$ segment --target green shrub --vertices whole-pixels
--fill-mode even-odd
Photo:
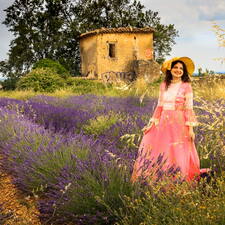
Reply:
[[[3,81],[1,81],[1,83],[3,90],[14,90],[16,88],[16,84],[18,80],[18,78],[9,78],[11,77],[8,78]]]
[[[104,85],[104,84],[97,81],[81,79],[74,79],[73,84],[73,91],[74,93],[83,94],[94,93],[92,94],[99,93],[99,95],[102,91],[102,94],[106,91],[107,87],[111,87]]]
[[[132,225],[136,224],[143,225],[164,225],[168,224],[181,225],[204,225],[202,224],[213,225],[215,224],[220,225],[225,224],[225,218],[224,213],[225,207],[224,176],[220,178],[217,176],[217,189],[212,185],[207,184],[203,182],[199,186],[193,187],[185,183],[171,186],[166,192],[162,191],[162,183],[152,187],[151,191],[145,191],[143,195],[139,196],[135,196],[132,198],[129,196],[121,196],[121,198],[125,207],[117,208],[109,207],[110,211],[119,218],[119,222],[115,225]]]
[[[74,77],[68,77],[66,80],[66,85],[69,86],[73,86],[75,82],[75,81]]]
[[[119,116],[117,114],[113,114],[111,115],[101,115],[96,118],[92,119],[90,119],[88,124],[83,127],[84,132],[87,134],[101,135],[102,134],[107,130],[119,120]]]
[[[52,70],[48,68],[39,68],[32,70],[32,71],[20,79],[17,84],[17,89],[22,90],[32,90],[36,92],[52,92],[56,91],[56,89],[63,87],[65,83],[64,79],[63,79],[57,74]]]
[[[42,59],[37,62],[33,65],[33,69],[42,68],[48,68],[52,69],[56,73],[60,75],[60,77],[64,78],[65,79],[69,77],[70,75],[68,70],[66,70],[66,68],[57,61],[56,61],[49,59],[45,58],[47,59]]]

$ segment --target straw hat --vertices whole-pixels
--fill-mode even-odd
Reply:
[[[188,74],[191,75],[192,75],[195,69],[195,66],[193,61],[188,57],[175,57],[171,59],[166,61],[162,64],[161,71],[164,73],[166,73],[167,70],[171,70],[172,61],[173,62],[179,60],[183,62],[186,65]]]

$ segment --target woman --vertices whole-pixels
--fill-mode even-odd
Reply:
[[[157,106],[147,126],[143,127],[144,135],[138,151],[138,156],[135,162],[131,179],[133,182],[140,178],[149,179],[159,178],[162,174],[167,172],[167,176],[171,172],[178,171],[182,180],[191,181],[200,176],[200,164],[198,155],[194,143],[195,135],[193,131],[193,126],[197,126],[197,122],[195,114],[193,110],[193,94],[189,76],[191,76],[194,71],[194,63],[189,57],[177,57],[163,63],[161,71],[166,74],[165,80],[161,83],[159,97]]]

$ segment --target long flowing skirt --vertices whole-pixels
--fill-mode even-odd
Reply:
[[[159,173],[159,167],[163,171],[173,168],[179,168],[179,173],[186,181],[190,181],[196,178],[200,173],[200,161],[196,150],[195,143],[190,139],[189,132],[189,127],[185,125],[185,120],[184,111],[180,110],[163,110],[161,116],[158,126],[153,125],[148,132],[144,134],[138,151],[138,155],[134,165],[131,181],[135,182],[139,177],[147,177],[154,173],[152,173],[156,167]]]

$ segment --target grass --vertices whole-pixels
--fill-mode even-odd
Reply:
[[[221,99],[225,99],[225,76],[223,75],[218,76],[220,77],[214,76],[209,76],[203,77],[200,79],[198,78],[194,80],[193,84],[193,88],[195,96],[198,97],[210,100]]]
[[[215,224],[220,225],[224,224],[225,220],[224,212],[225,208],[225,188],[224,190],[225,184],[222,178],[217,180],[217,186],[216,190],[212,185],[200,186],[196,188],[191,187],[185,183],[177,185],[173,185],[172,189],[165,192],[161,192],[159,186],[154,186],[152,192],[146,191],[144,196],[133,199],[126,196],[123,197],[123,202],[126,207],[119,209],[114,210],[114,212],[119,218],[120,222],[115,224],[120,225],[145,224],[151,225],[155,224],[160,225],[169,224],[190,225],[194,224],[198,225],[202,224],[213,225]],[[156,195],[151,195],[153,191]]]
[[[119,84],[114,85],[108,84],[103,84],[99,81],[94,80],[90,80],[74,79],[76,81],[64,88],[57,90],[53,93],[41,92],[34,92],[29,90],[23,91],[16,90],[12,91],[0,91],[0,97],[5,97],[19,99],[23,100],[28,99],[37,95],[42,95],[53,96],[62,98],[66,98],[71,96],[78,95],[86,94],[88,93],[96,95],[113,96],[121,97],[134,96],[139,96],[141,101],[145,97],[151,97],[158,98],[159,85],[163,78],[161,77],[159,80],[151,84],[146,83],[144,79],[142,78],[137,79],[135,82],[129,83],[122,82]],[[219,99],[225,99],[225,93],[224,89],[225,85],[225,79],[222,79],[222,74],[220,77],[212,76],[206,76],[200,79],[198,78],[192,78],[192,83],[194,94],[194,96],[210,100]]]
[[[48,209],[52,207],[54,211],[49,213],[52,224],[60,224],[61,218],[70,223],[73,218],[98,224],[135,225],[133,224],[152,225],[177,224],[182,225],[197,224],[225,224],[224,210],[225,202],[225,192],[223,155],[217,155],[223,153],[223,144],[220,136],[223,132],[224,117],[221,102],[217,99],[225,99],[224,86],[224,79],[215,79],[208,77],[201,80],[193,79],[194,97],[204,100],[202,105],[207,112],[211,112],[213,123],[209,124],[207,119],[196,133],[202,133],[203,139],[199,141],[200,156],[206,166],[214,167],[211,162],[215,162],[220,171],[216,178],[209,183],[202,181],[197,188],[184,183],[175,185],[165,191],[166,183],[162,183],[149,187],[132,185],[129,180],[130,172],[123,160],[116,155],[106,149],[98,154],[98,145],[84,145],[81,149],[77,140],[60,142],[61,137],[48,131],[44,132],[41,127],[26,131],[22,117],[14,121],[10,118],[1,117],[0,145],[5,146],[6,152],[10,149],[11,165],[15,165],[17,177],[24,179],[24,186],[29,190],[33,189],[35,195],[46,191],[46,200],[50,195]],[[157,97],[160,80],[152,84],[148,84],[139,78],[136,82],[128,84],[122,83],[118,86],[97,84],[93,81],[80,81],[68,88],[59,90],[54,93],[36,93],[29,91],[0,92],[0,96],[19,99],[28,99],[37,95],[45,95],[65,98],[74,95],[89,93],[101,95],[122,97],[129,96],[139,96],[141,101],[146,97]],[[100,136],[108,130],[110,141],[113,137],[111,127],[124,120],[120,114],[103,115],[90,120],[82,127],[86,134]],[[101,155],[107,151],[111,158],[111,163],[105,163]],[[132,135],[129,139],[125,140],[123,146],[131,146]],[[211,160],[210,155],[218,160]],[[90,106],[83,106],[90,109]],[[31,125],[27,123],[27,128]],[[59,197],[54,199],[52,196]],[[210,100],[209,104],[206,100]],[[48,182],[48,186],[44,186]]]

